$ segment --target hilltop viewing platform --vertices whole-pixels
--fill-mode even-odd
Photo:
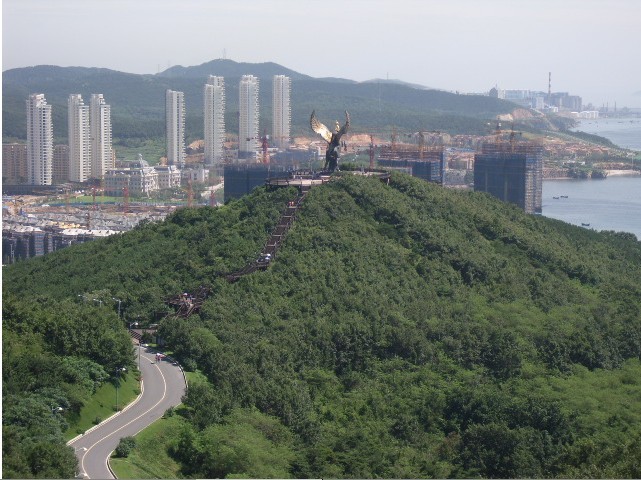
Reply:
[[[274,188],[292,186],[300,188],[324,184],[330,181],[332,177],[329,173],[324,172],[298,171],[291,173],[288,177],[268,178],[265,182],[266,186]],[[341,172],[356,175],[377,177],[386,182],[390,176],[390,171],[384,170],[365,169],[363,170],[349,170]]]

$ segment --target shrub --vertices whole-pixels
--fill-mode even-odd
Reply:
[[[128,436],[129,437],[124,437],[120,439],[119,443],[115,450],[116,457],[126,458],[136,446],[136,441],[134,437]]]

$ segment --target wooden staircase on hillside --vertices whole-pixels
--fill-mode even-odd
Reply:
[[[231,283],[238,281],[243,276],[253,273],[258,270],[266,270],[274,259],[283,241],[286,234],[294,222],[296,214],[311,187],[309,186],[302,186],[295,200],[290,201],[282,213],[277,224],[271,233],[257,259],[246,265],[241,269],[224,276]],[[202,286],[195,294],[184,292],[172,297],[166,302],[176,309],[175,315],[185,318],[200,310],[204,301],[209,294],[209,288]]]
[[[290,201],[281,216],[257,259],[244,267],[240,270],[226,275],[226,279],[232,283],[239,280],[243,276],[254,272],[258,270],[265,270],[275,258],[278,250],[282,243],[286,234],[294,222],[295,216],[310,188],[309,186],[303,186],[300,190],[299,194],[294,201]]]

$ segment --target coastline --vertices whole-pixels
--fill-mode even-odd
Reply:
[[[641,171],[628,169],[626,170],[606,170],[608,176],[639,176],[641,175]]]
[[[637,155],[641,153],[641,144],[639,141],[639,134],[641,126],[641,118],[636,112],[629,115],[610,117],[600,117],[596,119],[580,119],[576,126],[570,130],[577,131],[581,131],[593,135],[597,135],[610,141],[619,149],[632,151]]]
[[[591,229],[598,231],[620,231],[632,233],[641,241],[641,225],[638,220],[641,216],[641,199],[638,194],[641,180],[641,175],[627,175],[614,175],[610,181],[567,179],[563,181],[544,181],[542,193],[542,216],[553,218],[578,226],[589,223]]]
[[[635,170],[605,170],[608,176],[604,179],[596,179],[599,180],[604,180],[611,176],[641,176],[641,171]],[[581,179],[570,177],[565,176],[563,177],[557,177],[543,178],[543,181],[566,180],[591,180],[591,178]]]

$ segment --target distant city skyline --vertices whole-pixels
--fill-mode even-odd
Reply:
[[[291,93],[291,79],[284,75],[275,75],[273,78],[272,103],[272,134],[274,143],[278,148],[283,149],[287,148],[290,142],[291,126],[291,105],[290,101]]]
[[[240,80],[239,87],[239,129],[238,140],[239,158],[252,158],[258,149],[259,143],[259,94],[260,82],[258,78],[252,75],[243,75]]]
[[[52,185],[53,144],[53,134],[51,109],[51,105],[47,104],[44,94],[31,94],[26,102],[27,120],[27,183],[33,185]]]
[[[106,68],[125,72],[153,74],[175,65],[194,66],[219,58],[251,63],[272,62],[313,77],[337,77],[360,81],[389,78],[450,91],[486,92],[492,87],[547,91],[548,72],[552,72],[552,90],[581,96],[586,104],[641,108],[641,66],[634,51],[641,42],[641,3],[637,0],[400,0],[392,3],[385,0],[319,1],[265,0],[140,0],[134,3],[123,0],[3,0],[3,70],[38,65],[80,66]],[[96,34],[96,19],[100,19],[100,34]]]
[[[186,113],[184,96],[184,92],[166,89],[166,102],[165,106],[166,114],[166,146],[167,164],[183,168],[186,154],[185,147],[185,123]]]
[[[224,77],[210,75],[203,89],[204,137],[204,163],[208,166],[220,165],[224,160],[224,144],[226,135],[225,122],[225,86]]]
[[[68,141],[69,163],[69,180],[73,182],[85,182],[91,177],[91,164],[92,156],[91,143],[90,116],[89,105],[85,105],[81,95],[79,94],[71,94],[68,98]]]

